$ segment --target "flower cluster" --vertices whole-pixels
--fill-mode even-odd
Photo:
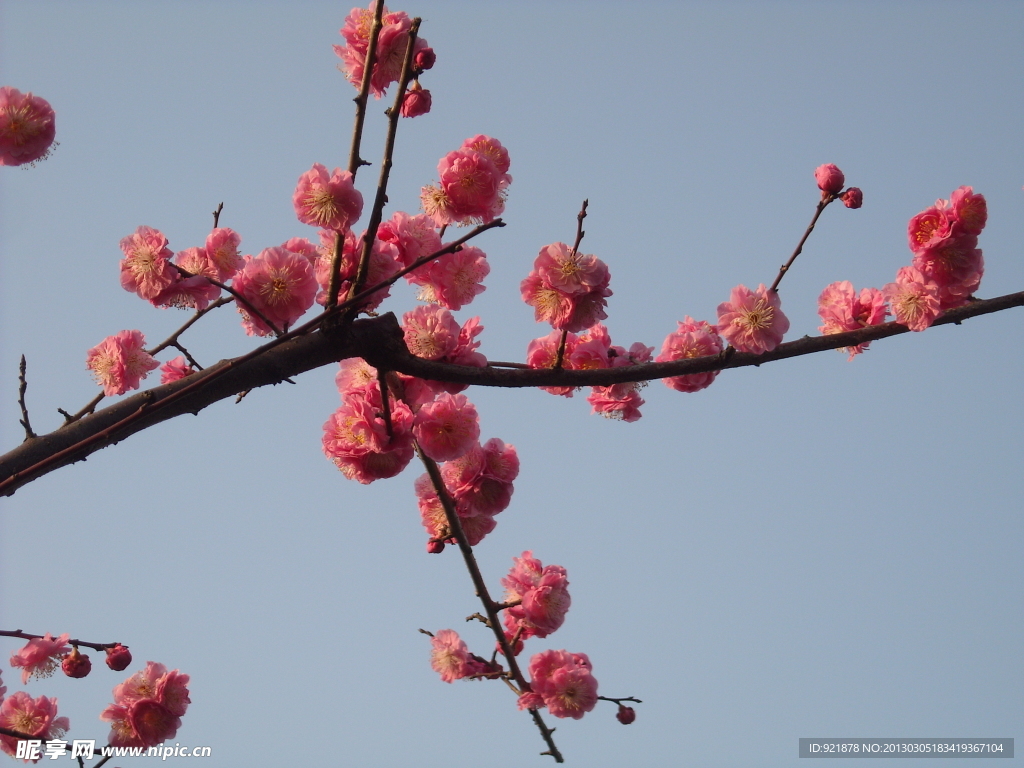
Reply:
[[[604,262],[592,255],[578,253],[564,243],[558,242],[542,247],[530,274],[522,282],[520,288],[523,300],[534,308],[536,321],[549,323],[558,331],[579,332],[606,318],[607,297],[611,296],[609,271]]]
[[[755,292],[740,284],[731,290],[730,301],[719,304],[717,332],[738,351],[759,354],[776,349],[790,325],[788,318],[781,312],[781,301],[777,292],[767,289],[762,283]]]
[[[43,159],[48,155],[55,138],[55,113],[47,101],[30,93],[23,93],[9,86],[0,87],[0,166],[17,166]]]
[[[150,661],[144,670],[136,673],[113,689],[114,702],[105,709],[100,717],[111,724],[110,745],[122,747],[150,747],[174,737],[190,702],[188,686],[189,677],[176,670],[168,672],[164,665]]]
[[[399,81],[408,44],[412,21],[405,12],[391,12],[384,6],[381,20],[382,26],[378,36],[375,59],[370,80],[370,91],[378,99],[384,95],[388,86]],[[345,46],[333,45],[335,53],[342,61],[341,68],[350,82],[358,89],[361,85],[364,75],[374,17],[374,2],[367,8],[353,8],[340,31],[346,42]],[[416,38],[413,49],[413,74],[417,76],[424,71],[432,67],[436,59],[434,52],[423,38]],[[429,92],[421,91],[426,94],[427,108],[420,112],[415,112],[423,103],[407,108],[408,97],[402,106],[403,114],[408,110],[420,114],[429,110]]]
[[[514,566],[501,582],[506,590],[505,603],[519,603],[505,610],[504,620],[507,639],[511,642],[515,639],[523,640],[533,637],[543,638],[561,627],[571,603],[567,588],[569,584],[566,571],[563,567],[555,565],[543,566],[541,562],[532,556],[532,551],[524,551],[521,558],[513,558]]]
[[[908,239],[913,258],[911,265],[903,267],[897,273],[896,281],[883,287],[882,291],[897,321],[915,331],[921,331],[930,326],[942,311],[965,305],[978,288],[984,271],[982,251],[978,247],[978,237],[987,222],[987,203],[982,195],[974,193],[972,187],[962,186],[953,192],[949,200],[940,199],[932,206],[913,217],[908,224]]]
[[[723,348],[722,340],[715,327],[704,321],[695,321],[687,315],[684,321],[679,321],[677,331],[670,334],[663,343],[661,354],[656,358],[656,362],[666,362],[720,354]],[[697,392],[709,386],[719,374],[718,370],[703,373],[672,377],[662,379],[666,386],[681,392]]]
[[[520,709],[538,709],[545,706],[555,717],[579,719],[594,708],[598,700],[597,681],[592,674],[592,666],[586,654],[569,652],[564,650],[548,650],[533,656],[530,661],[531,691],[521,695],[518,704]]]
[[[440,227],[452,224],[489,223],[503,213],[506,191],[513,178],[508,173],[510,162],[508,153],[498,140],[484,135],[478,135],[465,141],[460,148],[447,154],[438,164],[439,184],[423,187],[421,191],[421,204],[426,214]]]

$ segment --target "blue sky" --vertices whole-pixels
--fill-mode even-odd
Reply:
[[[796,765],[798,738],[807,736],[1020,737],[1022,661],[1022,347],[1019,309],[880,342],[852,363],[834,352],[725,373],[705,392],[685,396],[652,381],[641,421],[629,425],[592,416],[583,396],[566,400],[535,391],[470,390],[484,433],[516,445],[523,465],[512,503],[477,554],[493,588],[523,549],[568,570],[573,603],[564,628],[526,651],[560,648],[589,654],[603,695],[641,697],[636,724],[622,728],[606,703],[580,721],[558,722],[557,743],[572,765]],[[388,210],[416,211],[420,187],[435,180],[437,159],[477,132],[498,137],[513,159],[505,228],[479,238],[492,266],[486,291],[458,317],[481,316],[487,357],[521,361],[529,340],[545,334],[517,290],[542,245],[572,238],[581,200],[591,200],[583,250],[603,258],[613,274],[608,324],[614,343],[659,345],[684,315],[709,320],[735,284],[769,283],[801,235],[817,200],[813,168],[832,161],[865,193],[863,209],[829,208],[780,291],[793,338],[817,333],[816,296],[835,279],[881,288],[908,261],[907,219],[963,184],[988,197],[983,298],[1022,290],[1024,5],[984,2],[428,3],[390,7],[418,15],[439,62],[422,80],[435,99],[430,115],[401,122]],[[503,685],[440,682],[429,667],[425,629],[455,628],[479,654],[491,647],[484,630],[463,620],[479,608],[455,551],[428,556],[411,485],[419,470],[366,487],[346,481],[320,453],[320,426],[338,405],[332,370],[323,369],[138,435],[4,498],[0,515],[0,626],[128,643],[140,662],[150,658],[192,675],[192,703],[176,741],[211,746],[218,767],[272,762],[356,766],[543,766],[541,738]],[[18,444],[17,359],[27,355],[32,425],[48,431],[95,394],[84,353],[106,336],[130,327],[160,341],[186,316],[153,309],[118,286],[118,241],[141,224],[161,228],[175,251],[202,244],[219,201],[248,254],[314,232],[293,217],[294,181],[314,163],[346,164],[354,94],[331,51],[349,6],[314,2],[64,2],[8,0],[0,10],[0,81],[47,98],[57,112],[59,149],[45,164],[0,172],[0,429],[5,450]],[[98,668],[88,679],[31,682],[29,692],[57,696],[77,739],[106,736],[97,716],[122,676]],[[205,365],[254,347],[228,307],[189,333],[187,345]],[[368,119],[360,187],[369,199],[383,142],[382,101]],[[403,313],[415,303],[403,287],[381,309]]]

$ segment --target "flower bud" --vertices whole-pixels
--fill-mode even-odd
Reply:
[[[818,187],[824,192],[836,195],[841,192],[845,183],[845,177],[841,170],[832,164],[826,164],[818,167],[815,171],[815,177]]]
[[[112,648],[108,648],[106,652],[106,664],[112,671],[121,671],[127,668],[131,664],[132,658],[131,654],[128,648],[118,643]]]
[[[435,554],[441,553],[445,547],[445,542],[437,540],[430,540],[427,544],[427,549],[428,553]]]
[[[633,723],[637,717],[634,709],[620,704],[616,716],[619,722],[625,725]]]
[[[429,70],[434,66],[436,59],[436,55],[433,49],[429,47],[425,47],[415,53],[414,60],[414,66],[419,70]]]
[[[863,197],[862,191],[859,188],[851,187],[840,196],[843,203],[847,208],[854,209],[862,207]]]
[[[61,664],[62,670],[68,677],[75,678],[83,678],[88,675],[91,670],[91,662],[88,656],[80,653],[77,647],[73,647],[72,652],[63,657]]]
[[[431,96],[430,91],[421,87],[418,83],[416,83],[405,93],[400,109],[400,114],[404,117],[415,117],[429,112],[431,107]]]

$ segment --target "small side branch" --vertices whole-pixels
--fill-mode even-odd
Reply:
[[[27,379],[26,377],[27,365],[25,356],[22,353],[19,368],[19,404],[22,415],[20,422],[26,431],[25,442],[37,436],[31,427],[25,399],[25,395],[27,390]]]
[[[379,35],[382,28],[382,17],[384,6],[383,0],[377,0],[374,10],[374,17],[370,33],[364,67],[363,78],[361,82],[359,94],[355,97],[356,111],[348,168],[354,179],[360,167],[369,163],[360,157],[360,147],[372,74],[376,58],[376,51]]]
[[[838,198],[835,194],[823,192],[822,196],[816,207],[815,212],[810,223],[804,233],[790,258],[781,268],[770,289],[771,292],[776,292],[781,281],[790,268],[802,251],[804,245],[814,228],[818,219],[825,208],[831,203]]]
[[[216,229],[219,227],[219,218],[224,206],[223,202],[220,202],[217,207],[213,212],[213,228]]]

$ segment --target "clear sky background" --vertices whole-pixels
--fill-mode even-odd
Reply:
[[[620,726],[607,702],[580,721],[558,721],[557,742],[571,765],[796,766],[799,737],[1009,737],[1024,738],[1022,313],[1019,309],[879,342],[852,363],[835,351],[723,374],[709,390],[686,396],[652,381],[641,421],[629,425],[592,416],[582,394],[568,401],[538,391],[470,390],[484,433],[516,445],[523,463],[512,504],[477,554],[493,588],[523,550],[568,569],[573,605],[561,631],[527,645],[527,655],[552,647],[590,654],[602,695],[641,697],[636,724]],[[401,122],[388,211],[417,209],[419,188],[436,180],[437,159],[477,132],[498,137],[512,155],[507,227],[479,238],[492,266],[485,293],[457,316],[483,318],[482,352],[494,360],[523,360],[529,340],[545,334],[517,289],[542,245],[572,239],[581,200],[591,200],[583,249],[605,260],[613,275],[608,324],[614,343],[660,345],[685,315],[711,320],[735,284],[769,283],[803,232],[817,199],[813,168],[832,161],[865,193],[862,210],[829,207],[781,291],[793,338],[817,333],[816,296],[835,279],[881,288],[908,260],[907,219],[963,184],[989,199],[982,298],[1023,290],[1024,3],[1012,2],[422,3],[391,6],[419,16],[438,63],[422,80],[435,99],[430,115]],[[493,645],[484,627],[463,621],[479,607],[457,552],[428,555],[412,488],[418,469],[367,487],[346,480],[320,453],[321,426],[339,402],[330,368],[157,427],[31,484],[0,504],[0,626],[129,644],[139,664],[150,658],[192,675],[192,702],[176,742],[212,746],[211,766],[547,766],[539,733],[500,683],[442,683],[428,665],[429,640],[415,630],[454,628],[482,655]],[[187,318],[151,307],[118,286],[119,240],[143,224],[163,230],[175,251],[203,244],[217,203],[249,254],[316,231],[296,221],[290,200],[297,178],[313,164],[346,165],[355,90],[343,79],[331,48],[350,6],[334,2],[65,2],[6,0],[0,9],[0,82],[47,97],[57,112],[58,151],[35,169],[0,168],[0,433],[4,450],[18,445],[17,360],[27,355],[32,425],[47,432],[97,393],[84,365],[86,351],[111,333],[138,328],[155,344]],[[97,716],[122,678],[99,664],[89,679],[32,681],[29,692],[57,696],[74,738],[106,738]],[[201,322],[184,340],[203,364],[253,348],[230,306]],[[382,149],[384,101],[372,104],[359,185],[369,200]],[[382,308],[402,314],[415,304],[404,286]],[[10,691],[22,688],[5,661],[17,644],[0,647],[0,667]]]

